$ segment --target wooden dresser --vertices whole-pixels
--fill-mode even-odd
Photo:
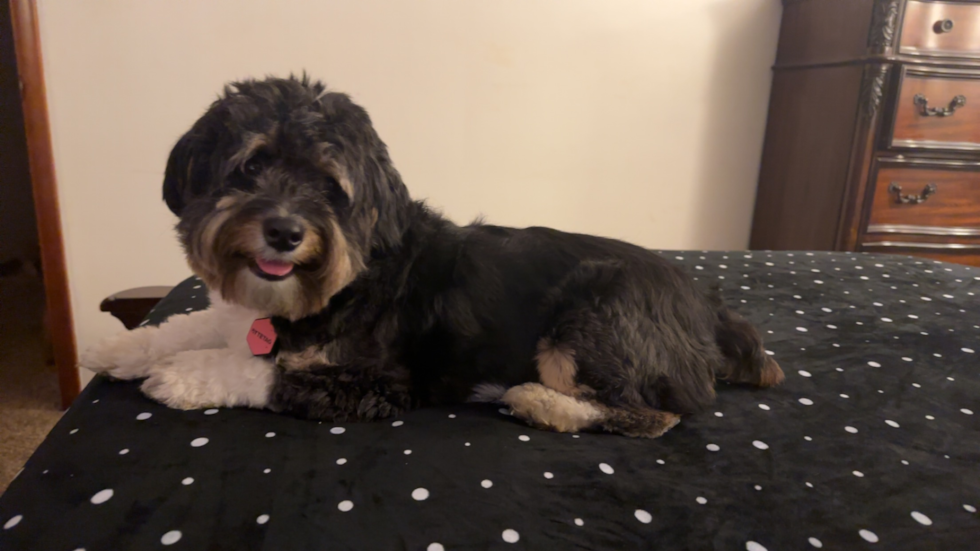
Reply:
[[[908,0],[783,0],[784,10],[771,95],[763,157],[750,245],[752,249],[864,251],[909,254],[980,266],[980,2]]]

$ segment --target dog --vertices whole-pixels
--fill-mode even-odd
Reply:
[[[165,171],[162,197],[179,219],[176,229],[191,269],[210,289],[212,307],[110,338],[83,355],[82,366],[121,379],[145,378],[143,393],[171,407],[184,409],[245,406],[327,421],[375,420],[396,416],[417,407],[475,401],[504,403],[515,416],[534,426],[560,432],[601,431],[654,439],[714,401],[716,379],[768,388],[783,381],[783,371],[767,353],[756,329],[678,268],[652,252],[621,241],[536,227],[517,229],[477,223],[461,227],[411,197],[363,107],[303,75],[232,83],[172,149]],[[252,322],[269,317],[278,342],[273,356],[255,356],[245,342]]]

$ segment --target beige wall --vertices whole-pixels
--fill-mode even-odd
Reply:
[[[741,248],[747,245],[780,11],[779,0],[361,0],[339,1],[181,0],[40,0],[40,23],[79,346],[120,329],[119,323],[97,309],[101,297],[130,286],[175,283],[188,273],[171,231],[174,220],[160,200],[161,176],[168,149],[230,79],[307,70],[337,89],[349,92],[370,111],[410,189],[462,223],[481,213],[495,224],[542,225],[621,238],[660,248]]]

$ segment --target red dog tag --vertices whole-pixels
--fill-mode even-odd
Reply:
[[[277,336],[269,318],[262,318],[254,321],[247,336],[247,342],[251,351],[254,356],[262,356],[271,354],[276,342]]]

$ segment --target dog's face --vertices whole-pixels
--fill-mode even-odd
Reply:
[[[294,320],[321,311],[332,296],[356,278],[374,253],[396,246],[402,235],[409,196],[366,112],[343,94],[326,92],[322,84],[302,78],[245,81],[230,86],[174,147],[167,165],[163,189],[166,204],[180,219],[177,230],[191,268],[212,289],[218,290],[225,300]]]

